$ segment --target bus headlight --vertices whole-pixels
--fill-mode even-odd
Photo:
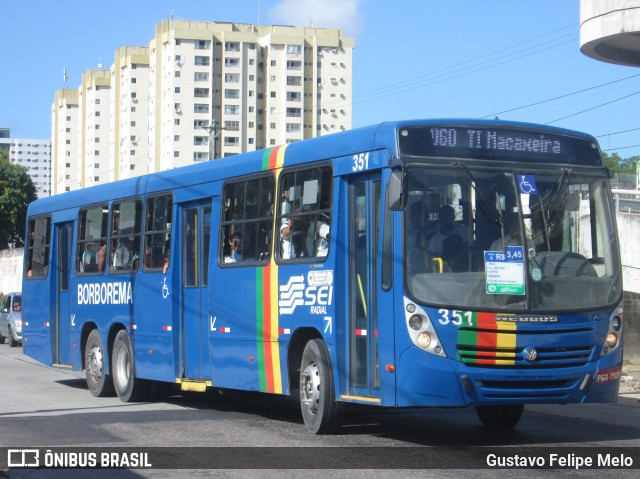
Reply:
[[[622,336],[623,322],[623,306],[622,302],[614,311],[610,317],[608,331],[600,355],[602,356],[616,350],[620,345]]]
[[[432,342],[431,337],[429,333],[423,332],[418,335],[417,340],[419,346],[424,349],[428,349]]]
[[[419,315],[413,314],[409,319],[409,324],[410,328],[416,331],[419,331],[423,326],[423,317]]]
[[[405,297],[404,302],[405,319],[409,336],[414,345],[426,352],[443,357],[447,356],[441,344],[437,333],[426,311],[409,299]]]
[[[606,346],[610,349],[612,349],[616,347],[618,343],[618,337],[616,333],[612,332],[608,334],[605,342]]]

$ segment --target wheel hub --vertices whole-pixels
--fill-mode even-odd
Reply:
[[[89,354],[89,362],[88,366],[91,377],[97,382],[101,379],[103,371],[103,357],[102,352],[100,348],[95,345],[91,350]]]
[[[310,363],[301,374],[301,385],[300,389],[302,398],[301,399],[303,404],[308,408],[311,413],[315,414],[319,408],[320,398],[320,377],[318,368],[315,363]]]
[[[126,351],[121,349],[118,353],[115,366],[117,370],[116,378],[119,384],[122,389],[126,389],[129,382],[130,363],[129,356]]]

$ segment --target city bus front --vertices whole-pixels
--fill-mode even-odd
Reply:
[[[482,123],[465,125],[410,125],[398,128],[398,144],[402,169],[404,315],[398,326],[407,342],[397,350],[397,405],[478,406],[479,417],[486,425],[511,426],[518,421],[525,403],[572,403],[616,401],[622,364],[622,280],[615,217],[607,175],[595,139],[568,132],[507,123]]]

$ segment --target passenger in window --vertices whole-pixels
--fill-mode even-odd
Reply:
[[[287,218],[283,218],[280,230],[282,251],[282,259],[286,259],[301,258],[309,256],[307,248],[307,237],[310,227],[309,217],[299,216],[292,216]]]
[[[297,219],[293,217],[290,217],[283,220],[280,230],[282,250],[282,259],[290,259],[294,258],[299,257],[300,253],[296,251],[294,244],[294,238],[295,234],[294,227],[294,223]]]
[[[93,243],[86,243],[85,246],[83,254],[82,253],[81,271],[86,273],[91,272],[95,272],[97,269],[97,244]]]
[[[102,242],[97,254],[97,262],[98,270],[99,272],[103,272],[105,267],[106,257],[106,243]]]
[[[453,236],[457,236],[463,242],[468,241],[468,231],[466,227],[460,224],[455,222],[455,209],[449,205],[445,205],[440,208],[438,218],[438,222],[436,226],[436,231],[429,242],[429,252],[438,257],[442,254],[444,242],[447,239]]]
[[[460,224],[455,222],[455,210],[451,205],[446,205],[440,208],[436,231],[429,242],[429,252],[433,258],[440,258],[447,263],[448,267],[453,271],[463,271],[465,268],[468,249],[468,231],[466,227]]]
[[[162,269],[164,275],[167,271],[170,263],[170,239],[165,240],[165,249],[163,257],[163,262]]]
[[[127,241],[122,240],[118,242],[117,248],[112,253],[113,258],[112,261],[112,265],[114,270],[118,270],[129,269],[130,261],[130,249]]]
[[[239,262],[243,261],[243,251],[242,236],[240,232],[236,230],[231,236],[229,240],[230,254],[225,257],[225,263],[230,263]]]
[[[317,232],[318,236],[316,256],[319,257],[326,257],[328,253],[328,250],[330,238],[330,229],[329,222],[330,220],[327,214],[321,214],[318,223],[318,228]]]

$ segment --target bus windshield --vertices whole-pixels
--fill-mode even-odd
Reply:
[[[621,291],[620,263],[612,207],[608,193],[608,181],[604,174],[584,173],[558,168],[541,171],[508,171],[453,163],[449,167],[412,166],[407,168],[408,198],[404,224],[404,249],[405,283],[410,296],[423,303],[447,308],[505,310],[529,312],[555,312],[604,307],[620,299]]]

